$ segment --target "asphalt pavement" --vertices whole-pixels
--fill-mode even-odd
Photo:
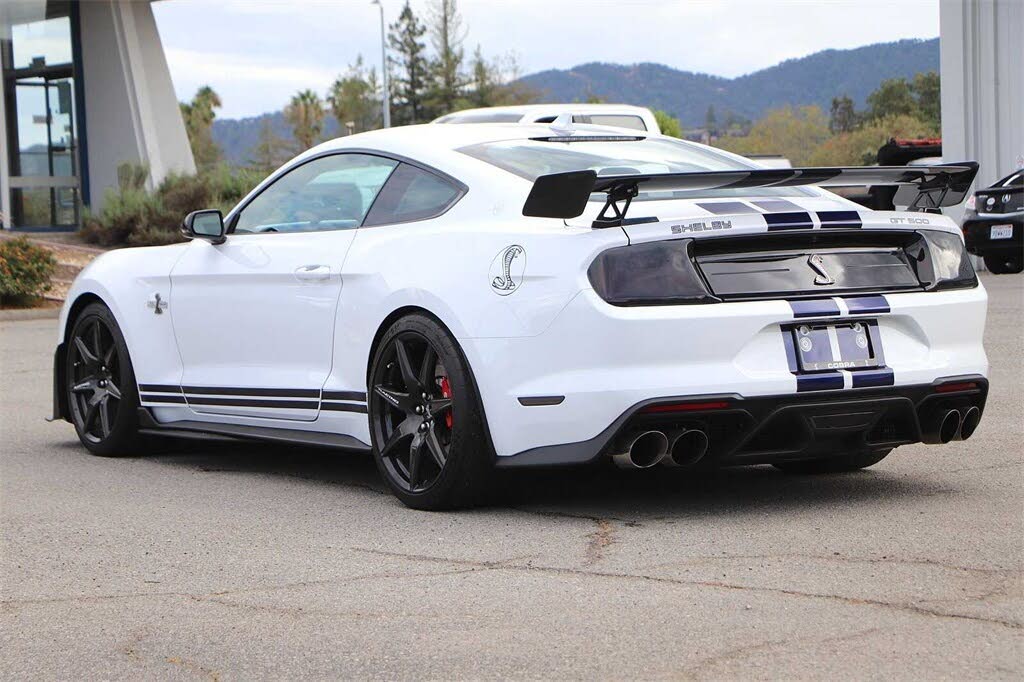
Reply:
[[[943,446],[903,446],[870,471],[822,477],[788,477],[766,466],[701,475],[599,470],[524,472],[509,480],[500,505],[452,513],[411,512],[386,493],[370,459],[324,451],[251,444],[171,442],[138,459],[103,459],[87,455],[67,423],[48,423],[54,319],[0,323],[0,679],[504,678],[585,679],[739,678],[1022,679],[1024,663],[1024,276],[984,277],[991,297],[986,342],[992,367],[992,389],[984,419],[972,440]]]

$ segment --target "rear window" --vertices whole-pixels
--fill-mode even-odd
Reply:
[[[378,196],[362,226],[370,226],[408,222],[422,220],[434,217],[443,213],[461,197],[462,190],[447,180],[435,174],[403,162],[392,174]]]
[[[759,166],[718,152],[711,148],[666,138],[644,138],[625,141],[589,141],[557,142],[523,139],[489,142],[463,147],[458,151],[512,173],[532,182],[541,175],[582,170],[594,170],[600,175],[648,174],[755,169]],[[737,188],[731,189],[688,191],[665,191],[641,193],[639,200],[684,199],[698,197],[723,196],[807,196],[814,194],[803,188]]]
[[[1017,187],[1024,186],[1024,173],[1017,173],[1010,176],[1000,183],[1000,187]]]
[[[503,113],[482,112],[478,113],[459,114],[457,113],[445,116],[437,120],[436,123],[447,124],[491,123],[505,123],[518,122],[522,119],[522,114],[516,113]]]

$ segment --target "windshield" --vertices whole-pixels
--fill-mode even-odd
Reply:
[[[638,138],[625,141],[589,141],[581,139],[570,142],[517,139],[482,143],[462,148],[458,151],[512,173],[532,182],[542,175],[581,170],[594,170],[600,175],[652,174],[757,169],[757,165],[719,152],[708,147],[665,138]],[[640,193],[639,200],[683,199],[694,197],[733,196],[807,196],[813,193],[801,188],[739,188],[714,190],[657,192]]]

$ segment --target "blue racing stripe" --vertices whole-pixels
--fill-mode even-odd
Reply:
[[[780,213],[767,213],[763,215],[768,227],[768,231],[806,229],[813,229],[813,223],[810,214],[805,212],[784,212]]]
[[[885,297],[880,294],[875,296],[868,296],[845,298],[843,300],[849,310],[850,314],[865,314],[890,313],[890,307]]]
[[[822,228],[861,228],[863,224],[858,212],[854,211],[822,211],[817,213]]]
[[[841,372],[827,372],[829,373],[810,374],[797,376],[797,391],[801,392],[840,389],[844,388],[844,380]]]
[[[890,386],[894,385],[894,371],[888,367],[875,370],[864,370],[851,372],[853,388],[880,386]]]
[[[796,318],[816,317],[827,316],[838,316],[840,312],[838,305],[832,298],[818,299],[788,301]]]

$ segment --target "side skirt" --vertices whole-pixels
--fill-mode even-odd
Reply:
[[[254,440],[338,449],[358,453],[368,453],[372,449],[369,445],[349,435],[306,431],[302,430],[184,420],[164,424],[158,423],[147,408],[138,408],[138,414],[140,433],[162,436],[179,437],[206,437],[219,440]]]

